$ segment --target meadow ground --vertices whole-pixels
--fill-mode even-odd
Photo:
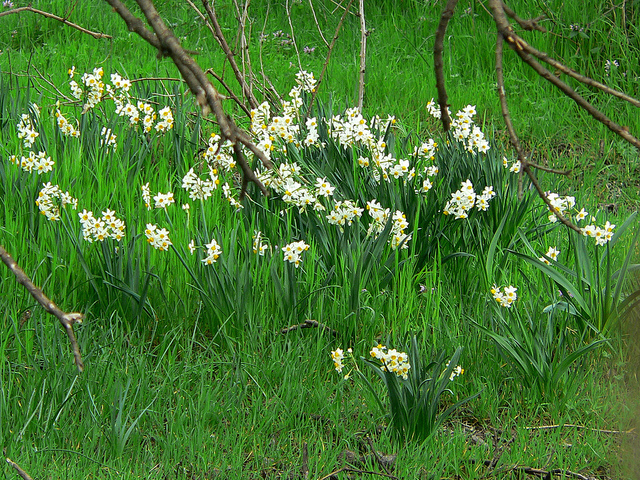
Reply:
[[[213,115],[202,117],[174,65],[131,32],[104,1],[66,2],[53,0],[29,4],[112,38],[96,38],[29,10],[0,17],[0,242],[44,292],[63,309],[86,317],[75,329],[86,369],[78,373],[65,332],[5,269],[0,270],[0,435],[4,454],[35,478],[572,478],[637,478],[637,338],[639,154],[524,67],[512,52],[505,52],[505,80],[512,115],[526,152],[542,166],[572,170],[569,175],[538,174],[554,205],[585,232],[582,236],[559,225],[526,179],[522,188],[499,108],[494,68],[495,34],[485,2],[460,1],[445,40],[445,78],[453,112],[461,121],[446,137],[430,103],[436,93],[431,50],[443,2],[366,1],[367,48],[364,104],[357,110],[361,38],[357,3],[322,1],[215,2],[216,14],[260,105],[252,116],[228,98],[224,107],[276,164],[270,172],[249,157],[271,195],[264,197],[252,184],[243,199],[233,150],[219,140]],[[548,33],[520,32],[533,46],[565,60],[570,67],[638,98],[640,75],[636,4],[518,1],[511,6],[525,19],[543,12]],[[229,98],[241,90],[206,23],[187,2],[156,0],[158,11],[199,64],[225,80],[213,82]],[[638,107],[572,83],[581,94],[632,133],[640,132]],[[26,5],[12,0],[0,12]],[[4,477],[16,475],[7,464]]]

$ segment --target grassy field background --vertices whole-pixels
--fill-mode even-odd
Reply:
[[[440,136],[441,126],[425,107],[436,94],[431,51],[443,2],[365,1],[368,36],[364,117],[395,115],[397,121],[386,141],[398,159],[431,137],[442,145],[435,162],[441,172],[432,191],[420,198],[409,180],[377,185],[356,164],[365,147],[342,150],[321,127],[326,150],[291,149],[277,161],[297,161],[312,184],[320,176],[336,187],[336,198],[356,200],[362,208],[375,196],[386,207],[405,212],[412,237],[406,250],[393,250],[386,242],[389,231],[372,240],[364,222],[341,230],[282,201],[278,194],[267,200],[251,191],[242,211],[232,209],[219,188],[207,203],[193,203],[188,216],[179,208],[189,197],[179,188],[183,177],[197,162],[215,125],[199,116],[175,66],[132,33],[105,2],[32,1],[30,5],[114,38],[96,39],[31,11],[0,17],[0,241],[44,291],[66,311],[82,311],[87,318],[76,330],[87,369],[80,375],[74,367],[65,334],[4,268],[0,274],[0,440],[5,454],[36,478],[507,478],[536,475],[528,467],[559,475],[567,470],[591,478],[635,478],[637,400],[632,316],[620,326],[614,313],[638,287],[632,266],[628,279],[613,273],[638,261],[636,212],[640,201],[640,159],[637,151],[595,122],[506,51],[505,72],[509,103],[517,130],[537,163],[573,171],[567,176],[540,175],[545,189],[576,197],[576,205],[589,211],[599,226],[610,220],[620,231],[606,248],[549,223],[543,203],[530,192],[516,198],[517,178],[502,167],[502,155],[512,158],[499,108],[494,75],[494,32],[485,2],[460,1],[445,40],[445,73],[452,111],[475,104],[476,121],[492,144],[488,155],[471,156]],[[526,40],[579,71],[637,98],[640,94],[639,10],[636,3],[520,1],[510,4],[523,19],[544,14],[549,34],[522,32]],[[246,31],[256,98],[265,99],[265,76],[284,98],[300,69],[320,74],[331,42],[347,2],[258,0],[249,4]],[[464,348],[460,362],[465,371],[442,397],[438,413],[466,397],[481,394],[455,411],[426,441],[398,437],[390,426],[388,389],[362,359],[378,342],[402,350],[413,333],[426,360]],[[168,104],[175,115],[175,128],[163,136],[145,137],[129,127],[106,105],[83,115],[81,103],[70,101],[68,69],[75,66],[79,75],[102,66],[106,80],[114,71],[133,80],[132,95],[159,110]],[[357,104],[361,24],[353,4],[342,25],[318,92],[317,117],[327,118]],[[75,211],[66,206],[60,222],[48,222],[34,204],[43,183],[51,181],[79,199],[79,211],[113,209],[128,224],[124,240],[87,243],[82,238]],[[193,9],[183,2],[157,0],[158,11],[202,67],[219,73],[234,92],[240,91],[215,40]],[[33,102],[42,107],[36,146],[55,158],[56,167],[41,177],[10,164],[10,155],[26,154],[15,127]],[[477,187],[492,184],[498,195],[487,212],[475,212],[462,222],[440,214],[451,194],[469,177]],[[577,90],[633,134],[640,132],[639,109],[575,84]],[[226,37],[237,50],[237,5],[224,1],[214,5]],[[178,202],[171,209],[145,209],[139,190],[148,181],[154,193],[174,191]],[[174,249],[154,251],[144,237],[148,222],[168,227]],[[65,114],[79,120],[80,140],[64,138],[56,127],[54,112],[58,99]],[[299,269],[283,261],[279,247],[298,239],[311,244]],[[512,310],[497,307],[489,289],[493,286],[518,285],[518,301]],[[330,352],[352,347],[354,360],[341,375],[334,371]],[[222,245],[222,256],[213,266],[202,265],[202,250],[213,237]],[[270,241],[268,256],[252,255],[252,237],[259,228]],[[119,147],[110,153],[100,144],[102,126],[117,132]],[[561,251],[559,261],[546,269],[534,262],[553,245]],[[225,105],[240,125],[249,129],[250,119],[229,100]],[[328,326],[280,332],[311,318]],[[187,245],[193,239],[200,248],[190,257]],[[221,173],[232,188],[238,177]],[[16,474],[6,465],[5,478]]]

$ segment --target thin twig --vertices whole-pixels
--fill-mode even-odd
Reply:
[[[228,93],[230,98],[235,101],[238,106],[250,117],[251,113],[247,107],[235,94],[224,81],[224,79],[213,71],[213,69],[209,69],[204,72],[211,75],[226,89]]]
[[[239,128],[226,114],[223,108],[221,96],[200,67],[195,61],[183,48],[173,32],[169,29],[161,18],[151,0],[136,0],[146,19],[153,29],[154,33],[150,32],[138,18],[132,15],[130,11],[118,0],[104,0],[113,6],[126,23],[129,29],[137,33],[158,49],[160,56],[170,56],[196,98],[204,116],[211,112],[215,114],[219,124],[222,141],[229,140],[234,146],[237,158],[237,162],[243,174],[242,188],[240,194],[240,199],[244,198],[248,182],[254,183],[266,197],[269,193],[249,165],[239,145],[244,146],[256,156],[268,170],[274,165],[253,142],[248,134]]]
[[[381,456],[376,450],[370,437],[367,434],[366,439],[366,440],[371,451],[377,462],[384,470],[387,474],[391,474],[387,466],[387,462],[384,462],[384,461]]]
[[[302,457],[302,469],[303,479],[307,480],[309,475],[308,456],[308,446],[307,442],[303,442]]]
[[[202,0],[202,2],[210,22],[207,23],[212,32],[214,37],[221,47],[224,52],[237,80],[242,88],[243,93],[249,104],[250,108],[256,108],[259,104],[251,92],[249,87],[246,82],[243,74],[241,73],[235,60],[235,56],[225,38],[217,18],[214,4],[207,1],[209,0]]]
[[[291,35],[291,40],[293,44],[296,53],[296,57],[298,62],[299,70],[302,70],[302,68],[299,51],[297,44],[294,30],[293,25],[291,18],[291,9],[289,1],[290,0],[286,0],[285,4],[285,8],[288,21],[290,27]]]
[[[565,95],[571,99],[594,118],[615,133],[637,148],[640,148],[640,140],[634,136],[621,126],[614,122],[597,109],[574,90],[567,84],[554,75],[537,61],[532,56],[529,52],[528,44],[521,38],[514,33],[504,12],[501,0],[489,0],[488,3],[493,15],[495,23],[499,32],[503,36],[510,48],[516,52],[520,58],[532,68],[541,77],[561,90]]]
[[[19,465],[14,462],[9,458],[6,458],[6,462],[16,470],[19,476],[23,478],[23,480],[33,480]]]
[[[329,44],[325,38],[321,29],[319,25],[315,11],[313,5],[312,0],[309,0],[309,4],[313,15],[314,21],[318,30],[319,33],[326,47],[329,47]]]
[[[77,323],[81,323],[84,317],[83,313],[67,313],[63,311],[51,300],[45,295],[41,289],[37,287],[20,267],[10,254],[5,250],[3,246],[0,246],[0,258],[3,262],[12,272],[19,283],[24,286],[36,301],[49,313],[55,316],[59,321],[66,332],[70,342],[73,352],[75,365],[81,373],[84,369],[84,365],[78,344],[73,329],[73,325]]]
[[[441,120],[444,132],[448,132],[451,124],[451,119],[448,112],[448,96],[445,88],[442,53],[444,48],[443,44],[447,26],[449,21],[453,15],[458,0],[448,0],[437,27],[434,45],[434,65],[436,81],[436,86],[438,93],[438,100],[441,112]]]
[[[359,12],[361,32],[360,66],[359,77],[358,106],[358,108],[362,114],[363,106],[365,80],[366,60],[366,42],[368,34],[365,23],[364,0],[359,0]]]
[[[613,430],[599,429],[588,427],[582,425],[570,424],[559,424],[555,425],[549,425],[537,426],[525,427],[525,430],[548,430],[564,428],[570,428],[583,429],[591,431],[600,433],[613,434],[630,434],[635,435],[636,433],[634,429],[626,430]]]
[[[533,19],[526,20],[522,19],[510,8],[502,1],[502,7],[505,13],[511,18],[519,24],[523,29],[528,31],[537,30],[543,33],[547,32],[546,28],[538,24],[538,22],[546,17],[544,15],[537,17]]]
[[[34,8],[29,6],[20,7],[0,13],[0,17],[7,15],[20,13],[26,11],[34,13],[50,18],[54,19],[62,23],[78,30],[84,33],[92,36],[97,39],[105,38],[108,39],[112,39],[113,37],[109,35],[98,32],[94,32],[86,29],[74,23],[68,21],[66,18],[60,17],[51,13],[40,10]]]

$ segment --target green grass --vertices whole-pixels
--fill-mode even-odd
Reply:
[[[502,167],[506,139],[493,84],[493,35],[482,2],[460,2],[444,47],[447,81],[453,111],[473,103],[479,112],[475,119],[492,143],[490,152],[473,156],[439,136],[439,126],[424,107],[436,95],[430,52],[441,5],[407,0],[395,3],[378,1],[367,4],[368,50],[364,117],[394,115],[400,120],[386,138],[389,151],[403,159],[430,136],[442,145],[434,161],[440,171],[429,194],[415,195],[423,179],[376,183],[356,159],[371,152],[360,144],[345,149],[329,136],[324,120],[356,103],[360,19],[347,14],[314,109],[326,149],[288,147],[286,155],[274,151],[275,163],[298,162],[301,183],[323,177],[336,187],[335,200],[352,199],[362,208],[374,197],[385,208],[407,215],[408,248],[395,250],[389,245],[390,225],[376,238],[367,235],[369,213],[342,229],[328,223],[325,212],[299,211],[275,192],[267,200],[251,189],[239,212],[227,202],[220,187],[205,202],[191,201],[180,185],[216,127],[199,117],[182,82],[147,80],[134,83],[133,95],[159,108],[170,105],[176,127],[164,135],[141,135],[115,114],[109,101],[82,116],[80,103],[70,103],[67,69],[74,64],[79,74],[101,65],[106,79],[116,71],[131,78],[180,77],[170,60],[159,60],[101,1],[75,4],[69,20],[115,37],[100,41],[29,12],[0,19],[0,240],[28,274],[64,311],[83,311],[87,320],[75,328],[87,370],[77,374],[65,334],[4,268],[0,270],[0,436],[4,453],[35,478],[303,478],[304,450],[308,450],[308,478],[322,478],[344,466],[407,478],[511,478],[515,466],[567,470],[601,478],[634,478],[623,460],[634,447],[632,436],[625,433],[639,411],[626,389],[637,387],[625,328],[608,330],[609,341],[576,358],[561,377],[548,381],[565,358],[601,336],[590,325],[614,297],[605,281],[626,259],[637,264],[636,219],[610,250],[611,271],[596,266],[601,254],[590,238],[579,249],[567,230],[549,222],[543,203],[529,191],[521,201],[516,196],[517,178]],[[528,150],[535,150],[539,162],[577,171],[569,177],[542,176],[545,188],[571,195],[603,225],[606,219],[620,226],[638,206],[637,155],[540,82],[507,51],[507,82],[511,111]],[[588,9],[557,2],[523,2],[513,6],[522,17],[535,16],[543,6],[551,34],[525,34],[535,46],[566,59],[569,65],[638,97],[636,10],[629,6],[623,26],[620,8],[601,2]],[[414,333],[422,353],[443,351],[448,359],[461,346],[464,371],[438,405],[441,410],[481,391],[423,443],[395,436],[387,411],[388,393],[375,374],[358,360],[379,342],[397,349]],[[292,86],[299,66],[294,48],[281,42],[291,32],[283,1],[251,3],[250,48],[253,72],[259,72],[261,48],[265,73],[283,97]],[[207,30],[187,6],[157,1],[161,13],[203,67],[222,71],[224,59]],[[56,163],[53,171],[37,177],[8,162],[9,155],[26,155],[15,126],[33,101],[43,107],[34,151],[46,150]],[[288,2],[302,68],[319,75],[327,52],[306,2]],[[556,269],[582,290],[589,275],[601,274],[587,296],[594,316],[544,308],[566,300],[566,285],[521,256],[539,257],[552,245],[561,251]],[[467,221],[441,215],[446,202],[467,178],[478,192],[492,184],[497,194],[487,212],[471,212]],[[123,241],[85,242],[76,214],[86,208],[98,216],[108,208],[127,223]],[[79,209],[64,208],[59,222],[48,221],[34,204],[43,183],[50,181],[79,199]],[[513,352],[484,332],[506,333],[510,328],[543,370],[539,380],[515,365]],[[587,91],[595,103],[632,131],[639,132],[635,110]],[[313,2],[319,27],[330,42],[342,12],[333,2]],[[333,370],[330,352],[350,348],[372,390],[353,371],[348,379]],[[152,194],[174,192],[177,203],[165,209],[145,209],[140,187],[148,182]],[[158,252],[145,239],[148,223],[168,228],[173,247]],[[80,120],[80,138],[62,137],[55,124],[55,100],[67,118]],[[500,309],[489,291],[494,286],[517,285],[518,300],[512,309]],[[281,246],[302,239],[310,245],[298,269],[283,260]],[[215,3],[228,40],[236,38],[236,19],[231,2]],[[215,238],[224,252],[213,266],[203,265],[205,245]],[[118,148],[110,153],[99,144],[104,125],[117,134]],[[254,230],[261,230],[269,243],[265,257],[252,253]],[[34,1],[33,6],[64,16],[68,3]],[[280,331],[311,318],[328,327]],[[237,198],[238,177],[220,169],[221,183],[228,182]],[[371,450],[396,457],[386,472]],[[617,58],[622,66],[605,76],[604,63]],[[248,129],[249,121],[235,106],[226,107]],[[602,203],[616,203],[613,213],[598,207]],[[570,23],[585,27],[580,35],[569,29]],[[225,80],[239,91],[226,66]],[[199,248],[192,256],[187,247],[192,239]],[[583,271],[586,279],[576,280],[570,272]],[[179,207],[189,201],[189,215]]]

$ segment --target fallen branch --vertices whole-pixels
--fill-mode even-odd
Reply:
[[[306,319],[303,323],[285,328],[281,330],[280,334],[286,334],[290,332],[298,329],[313,328],[318,328],[327,331],[332,335],[337,336],[338,332],[323,324],[315,320],[311,319]]]
[[[581,430],[588,430],[594,432],[609,434],[627,434],[636,435],[635,429],[625,430],[616,430],[598,429],[584,426],[580,425],[570,424],[558,424],[556,425],[549,425],[537,426],[525,427],[525,430],[550,430],[564,428],[575,428]]]
[[[375,475],[382,476],[388,478],[395,479],[399,479],[396,476],[385,473],[356,469],[348,466],[344,466],[334,471],[329,474],[318,479],[321,480],[325,480],[331,478],[339,473],[343,472],[347,472],[360,474]]]
[[[49,313],[55,316],[59,321],[65,330],[71,344],[74,356],[74,362],[80,372],[84,371],[84,366],[78,344],[73,329],[74,323],[82,323],[84,316],[82,313],[67,313],[63,311],[52,301],[44,294],[42,290],[35,285],[8,252],[0,245],[0,257],[5,265],[9,268],[16,278],[19,283],[24,286],[37,302]]]
[[[23,478],[23,480],[33,480],[19,465],[14,462],[9,458],[6,458],[6,462],[16,470],[19,476]]]
[[[97,39],[105,38],[108,39],[112,39],[113,37],[109,35],[98,32],[94,32],[86,29],[74,23],[68,21],[66,18],[60,17],[51,13],[36,9],[27,5],[26,7],[20,7],[0,13],[0,17],[12,14],[17,14],[26,11],[38,14],[48,18],[51,18],[61,22],[62,23],[78,30],[84,33],[92,36]]]

